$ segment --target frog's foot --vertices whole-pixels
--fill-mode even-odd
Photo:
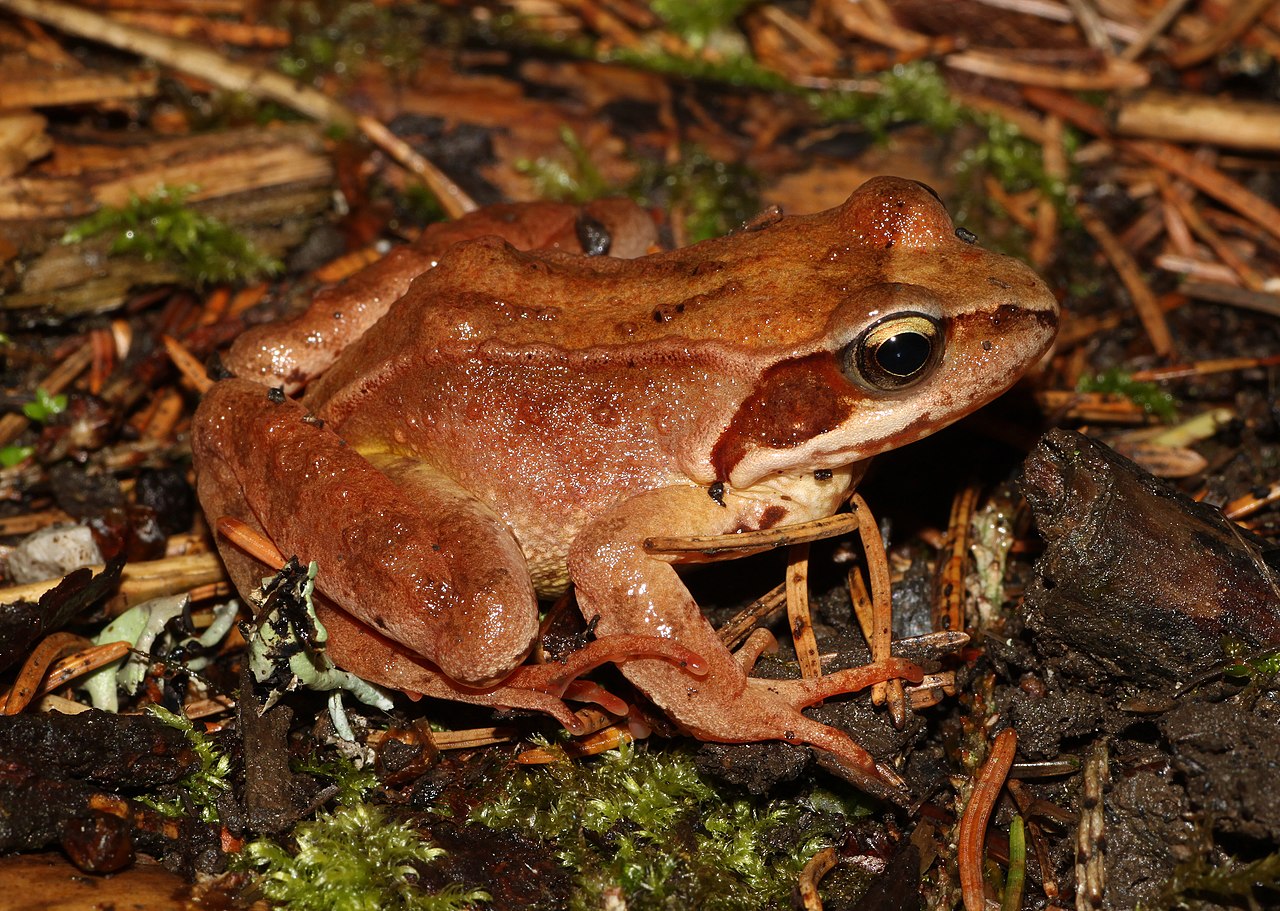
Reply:
[[[528,655],[538,631],[537,608],[525,558],[509,529],[491,510],[449,481],[404,458],[393,463],[403,477],[391,478],[296,403],[248,381],[231,379],[215,384],[200,404],[193,427],[192,445],[199,471],[199,495],[207,515],[235,517],[265,534],[282,553],[318,563],[317,588],[344,610],[423,657],[454,680],[480,687],[503,679]],[[219,543],[228,564],[244,562],[237,548]],[[244,579],[237,574],[234,581],[244,590]]]
[[[923,676],[918,666],[897,658],[812,679],[782,681],[748,677],[746,671],[771,641],[764,635],[755,636],[736,657],[725,648],[669,562],[646,554],[641,542],[653,535],[726,533],[736,527],[757,527],[761,521],[756,511],[768,506],[726,495],[724,508],[698,488],[665,488],[634,498],[586,529],[579,536],[570,555],[570,569],[584,617],[598,615],[597,633],[606,636],[622,633],[668,635],[702,656],[709,672],[700,680],[668,664],[643,659],[621,665],[622,673],[684,731],[703,740],[735,743],[776,740],[812,745],[845,776],[872,794],[905,805],[910,799],[898,775],[878,765],[870,755],[843,732],[806,717],[801,710],[814,703],[896,677],[918,680]]]
[[[748,684],[756,688],[765,689],[784,699],[797,710],[817,704],[833,696],[859,691],[877,683],[892,679],[904,679],[917,684],[923,679],[923,670],[917,665],[905,659],[890,658],[855,668],[850,668],[816,677],[788,680],[777,680],[765,678],[748,678]]]
[[[873,795],[901,804],[907,799],[905,784],[895,772],[874,760],[862,747],[840,730],[809,719],[800,710],[835,696],[858,691],[885,680],[905,679],[917,684],[923,677],[923,669],[908,660],[898,658],[891,659],[816,677],[792,680],[749,678],[747,682],[750,689],[758,693],[767,693],[786,702],[792,710],[787,730],[800,742],[807,743],[821,751],[820,759]]]

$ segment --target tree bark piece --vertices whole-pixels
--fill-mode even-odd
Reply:
[[[1263,541],[1236,526],[1215,509],[1177,493],[1101,443],[1070,431],[1056,430],[1047,434],[1026,462],[1023,488],[1048,547],[1036,564],[1037,577],[1024,600],[1025,619],[1042,652],[1063,656],[1065,668],[1106,689],[1119,678],[1146,687],[1165,687],[1187,682],[1225,657],[1222,640],[1229,636],[1256,650],[1280,644],[1280,589],[1275,568],[1266,561],[1280,557]]]

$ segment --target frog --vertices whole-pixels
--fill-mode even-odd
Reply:
[[[752,640],[736,653],[725,647],[689,592],[677,565],[712,556],[654,552],[652,538],[775,529],[831,515],[845,503],[872,457],[920,439],[969,414],[1011,387],[1048,350],[1057,329],[1058,300],[1028,265],[980,247],[971,233],[956,228],[936,193],[919,182],[886,175],[870,179],[834,209],[810,215],[768,215],[725,237],[632,258],[517,248],[497,234],[462,239],[417,275],[397,277],[402,292],[371,327],[351,339],[297,399],[266,386],[291,370],[268,343],[205,394],[192,423],[199,498],[211,521],[233,516],[269,539],[281,552],[319,563],[317,608],[335,664],[359,676],[409,693],[548,712],[573,730],[566,699],[586,699],[615,711],[627,705],[580,675],[607,660],[679,730],[700,740],[735,743],[775,740],[811,746],[824,764],[872,794],[905,803],[906,783],[845,732],[804,715],[805,707],[891,678],[920,681],[922,669],[900,657],[793,681],[749,676],[767,641]],[[565,662],[529,663],[539,639],[539,603],[571,589],[595,640]],[[238,587],[253,587],[264,567],[225,540],[218,545]]]

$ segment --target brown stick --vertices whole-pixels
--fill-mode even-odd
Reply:
[[[872,634],[869,643],[874,663],[890,659],[892,646],[892,597],[890,576],[884,543],[874,516],[863,498],[855,492],[850,500],[853,513],[858,519],[858,528],[866,557],[872,603]],[[886,701],[894,724],[900,729],[905,726],[907,715],[905,691],[901,680],[890,680],[873,688],[873,702]]]
[[[1176,190],[1171,181],[1161,172],[1156,172],[1158,183],[1163,199],[1178,212],[1192,232],[1214,251],[1219,258],[1239,276],[1243,284],[1252,290],[1262,290],[1264,283],[1262,275],[1252,268],[1197,211],[1190,200]],[[1280,121],[1275,127],[1280,133]]]
[[[754,629],[782,611],[786,603],[786,584],[783,583],[761,597],[734,616],[717,631],[719,638],[727,648],[733,649],[744,641]]]
[[[1098,72],[1066,69],[1010,60],[1005,52],[970,50],[946,56],[945,62],[948,67],[975,74],[1033,86],[1048,86],[1077,91],[1108,90],[1145,87],[1151,77],[1145,67],[1112,57],[1105,58],[1105,68]]]
[[[1182,69],[1200,64],[1214,56],[1231,42],[1243,34],[1262,13],[1273,4],[1276,0],[1236,0],[1227,5],[1228,15],[1205,38],[1177,54],[1171,56],[1169,62],[1176,68]]]
[[[835,515],[789,526],[762,530],[753,530],[734,534],[699,536],[656,536],[644,539],[643,546],[646,552],[674,554],[696,552],[711,555],[736,551],[766,549],[814,541],[837,536],[860,528],[860,521],[855,514],[841,513]]]
[[[965,628],[963,606],[965,565],[969,549],[969,528],[978,499],[979,489],[976,484],[968,484],[953,499],[948,525],[948,535],[945,559],[941,562],[934,601],[933,624],[935,630],[961,631]]]
[[[835,848],[829,847],[819,852],[806,863],[800,875],[797,887],[804,911],[823,911],[824,906],[818,891],[818,882],[838,864],[838,856]]]
[[[69,632],[56,632],[43,639],[28,656],[8,693],[3,710],[3,715],[14,715],[22,712],[36,695],[40,684],[51,666],[67,653],[91,646],[89,640]]]
[[[476,208],[475,203],[449,178],[390,134],[382,124],[370,117],[358,117],[342,103],[281,73],[232,61],[202,45],[156,34],[71,5],[60,0],[0,0],[0,7],[71,34],[143,56],[226,89],[276,101],[317,120],[351,128],[358,127],[399,161],[421,176],[451,216],[457,217]]]
[[[1134,259],[1100,218],[1087,206],[1080,204],[1075,208],[1085,229],[1094,239],[1123,282],[1156,353],[1161,357],[1167,357],[1174,351],[1173,339],[1163,312],[1154,294],[1142,276],[1140,268]]]
[[[196,554],[153,561],[130,563],[122,570],[120,592],[108,602],[109,613],[117,614],[131,606],[161,595],[188,591],[195,586],[224,580],[225,572],[219,558],[213,554]],[[0,589],[0,605],[22,600],[34,601],[61,583],[61,577]],[[102,565],[88,567],[95,573],[104,570]]]
[[[1243,101],[1209,96],[1152,91],[1117,99],[1111,111],[1117,134],[1186,143],[1217,145],[1268,151],[1280,150],[1280,105],[1257,101]]]
[[[1160,9],[1151,19],[1141,33],[1120,55],[1123,60],[1135,60],[1144,53],[1154,39],[1164,32],[1187,4],[1190,0],[1166,0],[1165,4]]]
[[[1250,191],[1245,187],[1189,153],[1171,144],[1151,141],[1117,140],[1118,147],[1125,152],[1178,175],[1201,191],[1236,211],[1280,240],[1280,209]],[[1103,138],[1111,138],[1103,113],[1089,104],[1061,92],[1034,86],[1026,86],[1022,92],[1029,102],[1053,112],[1088,132]]]

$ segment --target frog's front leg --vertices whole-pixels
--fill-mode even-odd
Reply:
[[[846,776],[871,793],[903,803],[905,794],[899,777],[880,766],[845,733],[804,716],[800,709],[839,693],[850,692],[895,676],[919,680],[921,670],[908,662],[895,659],[810,680],[779,681],[748,678],[743,666],[721,643],[671,564],[664,558],[645,553],[642,542],[649,536],[721,534],[813,518],[825,510],[784,497],[757,498],[726,493],[723,507],[703,487],[689,486],[653,490],[623,503],[582,531],[570,554],[570,572],[584,616],[598,618],[596,634],[606,636],[626,633],[674,638],[703,657],[707,673],[700,679],[662,662],[641,659],[620,665],[624,674],[686,732],[708,741],[743,742],[776,739],[809,744],[824,752]],[[839,501],[844,485],[829,491],[830,513]],[[835,477],[824,483],[840,484]]]
[[[319,563],[319,591],[362,622],[427,659],[451,679],[470,686],[485,686],[508,676],[529,653],[538,630],[537,606],[524,556],[509,529],[482,504],[444,478],[419,469],[408,492],[298,405],[246,380],[225,380],[215,385],[202,401],[194,420],[192,444],[198,470],[200,499],[209,517],[234,516],[266,534],[282,553]],[[240,589],[253,588],[253,567],[229,545],[220,545]]]

